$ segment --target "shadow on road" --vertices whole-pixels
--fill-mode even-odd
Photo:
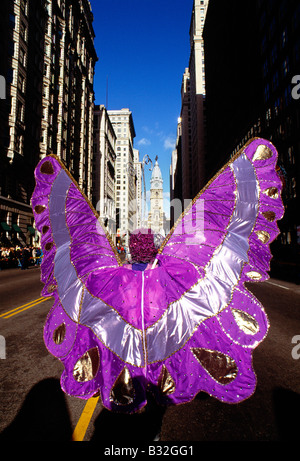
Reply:
[[[60,386],[59,380],[50,378],[35,385],[28,394],[18,414],[15,419],[0,435],[0,441],[71,441],[72,435],[72,430],[68,412],[63,393]]]
[[[278,440],[291,440],[295,441],[299,439],[299,426],[300,404],[300,395],[290,390],[285,389],[281,388],[276,388],[273,392],[274,409],[275,413],[276,421],[278,432]]]
[[[95,429],[91,441],[105,442],[108,441],[117,441],[119,442],[131,440],[147,442],[153,441],[156,436],[160,433],[165,407],[159,406],[151,396],[149,396],[147,405],[145,409],[142,413],[128,414],[122,414],[114,413],[108,410],[103,409],[94,424]]]

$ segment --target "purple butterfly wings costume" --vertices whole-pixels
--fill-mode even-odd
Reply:
[[[158,252],[156,268],[138,272],[123,265],[113,244],[92,207],[64,166],[55,156],[48,156],[41,160],[35,171],[36,185],[32,198],[36,226],[41,233],[41,242],[44,255],[41,267],[41,279],[44,284],[42,295],[54,297],[54,303],[45,323],[44,338],[47,349],[64,364],[64,370],[61,377],[62,390],[70,395],[85,399],[99,394],[104,407],[112,411],[133,413],[147,404],[146,391],[152,391],[161,404],[179,404],[191,401],[201,390],[226,403],[237,403],[252,395],[256,386],[256,377],[252,362],[252,352],[266,336],[268,329],[268,320],[262,305],[244,286],[245,282],[267,280],[271,257],[269,245],[279,233],[276,221],[282,218],[281,182],[276,172],[277,151],[271,143],[263,139],[254,138],[207,184],[184,212],[164,241]]]

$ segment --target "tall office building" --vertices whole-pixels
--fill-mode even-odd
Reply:
[[[205,96],[205,66],[204,53],[203,30],[208,4],[208,0],[194,0],[190,31],[190,45],[191,47],[189,65],[189,76],[190,120],[183,119],[185,125],[187,122],[190,132],[190,154],[188,158],[190,175],[188,181],[190,185],[189,196],[185,195],[185,199],[193,199],[204,184],[205,172],[205,149],[206,145]],[[187,158],[184,151],[183,164],[187,162]],[[187,194],[187,187],[184,188]]]
[[[103,105],[96,105],[94,112],[94,141],[93,164],[93,173],[92,202],[94,207],[99,214],[101,220],[107,231],[115,243],[116,229],[115,185],[115,168],[116,156],[115,152],[116,140],[116,136],[111,122],[106,109]]]
[[[183,211],[183,205],[184,203],[182,191],[182,175],[183,177],[182,170],[182,122],[181,117],[179,117],[177,127],[177,133],[176,144],[175,148],[172,152],[171,158],[170,173],[170,227],[172,228],[175,223],[180,216]]]
[[[116,223],[118,235],[122,238],[127,246],[128,242],[129,233],[135,229],[136,225],[135,219],[136,215],[136,174],[134,166],[134,151],[133,142],[136,135],[131,111],[126,108],[119,110],[107,110],[116,135],[116,186],[115,191],[116,213]]]
[[[75,178],[86,195],[90,198],[91,182],[91,160],[93,141],[93,84],[94,68],[97,58],[94,45],[93,17],[90,2],[86,0],[8,0],[1,3],[1,37],[0,42],[4,47],[0,52],[6,59],[1,61],[1,71],[6,79],[7,88],[6,101],[1,103],[0,116],[2,122],[0,144],[0,201],[1,243],[6,245],[18,243],[22,245],[34,242],[36,237],[33,227],[34,219],[30,204],[30,200],[34,186],[34,169],[40,158],[51,153],[58,155]]]
[[[216,0],[209,4],[204,32],[206,65],[206,91],[209,155],[207,159],[207,180],[211,177],[220,167],[252,137],[263,137],[272,141],[279,153],[279,163],[284,173],[283,199],[285,207],[285,214],[282,220],[278,222],[281,233],[272,245],[273,258],[271,263],[273,271],[282,268],[281,275],[299,277],[300,270],[299,265],[300,223],[299,219],[300,173],[299,165],[300,139],[300,104],[296,86],[293,82],[295,76],[299,75],[300,57],[300,5],[298,0],[250,0],[225,2]]]
[[[150,211],[148,217],[148,226],[154,233],[158,233],[165,236],[165,230],[166,220],[164,211],[163,196],[163,183],[162,174],[158,162],[158,158],[156,155],[155,163],[152,172],[150,183]]]
[[[0,244],[5,246],[22,245],[34,242],[33,215],[30,204],[30,198],[34,185],[33,169],[39,157],[40,130],[36,125],[41,123],[41,97],[43,74],[44,46],[44,39],[47,13],[43,2],[19,0],[15,1],[9,0],[1,3],[0,9],[1,23],[1,64],[1,72],[6,80],[6,100],[1,101],[0,109],[1,115],[0,162]]]
[[[177,169],[179,169],[179,162],[181,158],[182,183],[181,191],[182,195],[179,197],[182,201],[185,198],[193,198],[193,176],[194,178],[192,167],[192,136],[191,107],[190,84],[190,73],[188,68],[186,68],[182,79],[181,92],[181,102],[180,125],[180,141],[181,157],[178,154],[178,165]]]
[[[143,207],[142,202],[143,190],[142,192],[143,183],[142,162],[140,162],[139,153],[138,149],[133,149],[134,157],[134,165],[136,176],[136,213],[135,224],[136,228],[142,228],[143,212]]]
[[[249,136],[258,134],[259,127],[258,123],[263,102],[261,77],[262,69],[259,39],[259,17],[256,10],[256,1],[249,0],[225,2],[221,0],[217,0],[209,3],[205,24],[204,34],[206,78],[207,153],[206,160],[206,181],[210,179],[227,161],[231,153],[237,149]]]
[[[181,137],[179,145],[180,152],[177,156],[178,165],[177,170],[182,172],[182,183],[180,189],[181,196],[175,196],[182,201],[192,199],[196,196],[204,184],[205,178],[206,127],[205,106],[205,67],[204,52],[203,31],[209,0],[194,0],[190,29],[190,48],[189,67],[185,69],[182,80],[181,93],[181,112],[180,116],[181,124]]]
[[[97,60],[94,44],[93,15],[89,0],[68,0],[64,1],[46,0],[45,6],[48,14],[45,35],[45,58],[43,71],[44,75],[42,93],[42,120],[40,144],[40,156],[52,153],[58,155],[64,162],[69,170],[74,176],[82,190],[91,200],[92,178],[91,167],[92,163],[94,94],[93,85],[95,64]]]

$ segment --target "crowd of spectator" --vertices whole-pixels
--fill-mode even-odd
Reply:
[[[0,248],[0,270],[11,268],[16,268],[18,267],[22,270],[28,269],[31,266],[40,265],[43,256],[41,248],[29,246],[23,247],[15,246],[17,247],[9,247],[11,248],[4,247]]]

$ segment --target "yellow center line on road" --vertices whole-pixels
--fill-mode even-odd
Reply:
[[[72,437],[72,441],[83,441],[85,435],[91,419],[99,399],[99,395],[98,397],[93,397],[88,400],[87,401],[82,413],[74,430]]]
[[[24,311],[41,303],[47,300],[48,298],[41,297],[28,303],[11,310],[4,313],[0,315],[0,319],[2,317],[5,319],[7,319]]]

